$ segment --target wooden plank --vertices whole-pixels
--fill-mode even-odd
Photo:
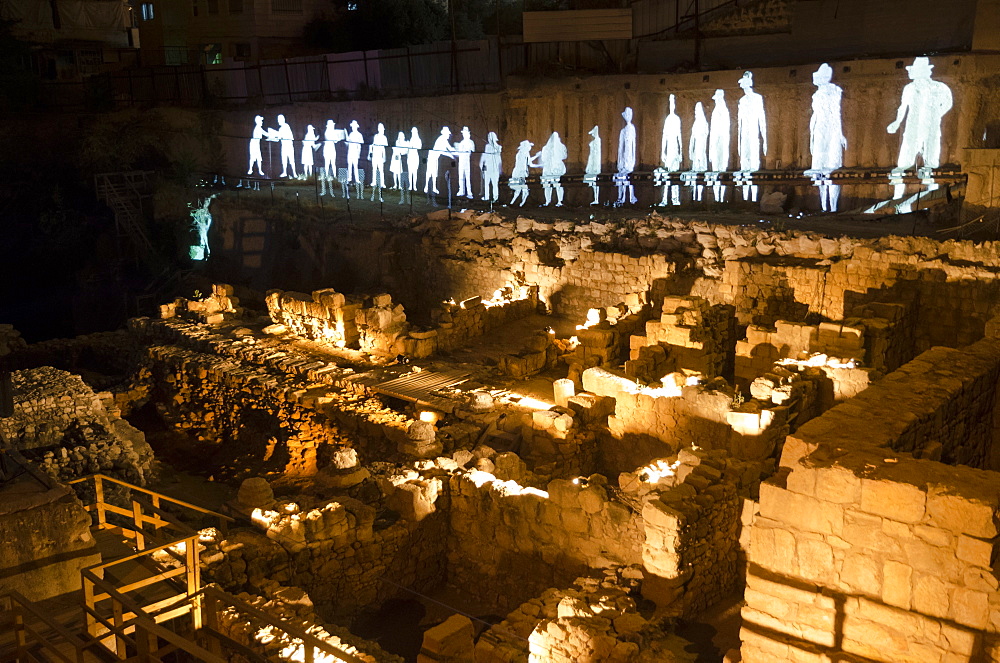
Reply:
[[[623,9],[607,9],[523,12],[523,43],[531,43],[617,39],[632,39],[632,11],[630,7]]]

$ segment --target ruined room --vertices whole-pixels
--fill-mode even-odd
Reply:
[[[227,1],[172,24],[171,3],[144,3],[135,29],[148,46],[105,47],[102,70],[72,82],[11,76],[1,112],[8,126],[0,200],[5,219],[0,340],[0,661],[432,663],[1000,662],[1000,70],[1000,4],[992,0],[939,3],[790,0],[498,3],[471,33],[472,0],[434,9],[452,25],[419,43],[364,42],[362,0],[292,38],[264,38],[270,10],[277,34],[294,29],[286,5]],[[206,41],[238,26],[254,36],[247,49],[194,48],[198,61],[156,63],[179,33]],[[10,51],[42,40],[12,4],[0,39]],[[356,31],[351,53],[314,43],[319,26]]]

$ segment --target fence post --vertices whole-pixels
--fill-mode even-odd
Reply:
[[[145,549],[145,541],[143,533],[142,509],[140,503],[134,499],[132,501],[132,514],[135,527],[135,537],[136,547],[139,552]]]
[[[123,607],[120,601],[116,598],[112,596],[113,622],[114,630],[115,652],[120,660],[125,660],[128,658],[127,653],[127,644],[124,637],[123,618]]]
[[[86,630],[89,636],[94,637],[98,636],[97,622],[96,618],[92,613],[97,611],[94,598],[94,585],[92,580],[84,574],[82,581],[84,598]]]
[[[94,476],[95,482],[95,497],[96,501],[95,506],[97,513],[97,524],[100,529],[104,529],[106,526],[106,516],[103,486],[103,477],[99,475]]]
[[[290,79],[287,59],[283,59],[286,87],[288,98],[288,103],[291,104],[292,102],[292,95]]]
[[[198,552],[198,534],[186,539],[187,595],[191,603],[192,627],[194,631],[200,630],[203,624],[202,605],[202,596],[198,594],[201,590],[200,579],[200,556]]]

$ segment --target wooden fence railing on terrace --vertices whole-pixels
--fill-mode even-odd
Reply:
[[[93,491],[84,491],[84,508],[93,514],[93,527],[98,530],[114,530],[133,542],[135,553],[82,570],[83,596],[80,632],[73,632],[15,591],[0,597],[0,624],[9,623],[14,631],[14,661],[80,663],[106,659],[108,654],[119,660],[164,663],[164,657],[181,651],[203,663],[226,663],[233,652],[249,661],[274,662],[278,657],[266,654],[263,642],[239,642],[227,636],[222,622],[237,619],[253,633],[267,631],[271,640],[282,642],[283,658],[308,663],[365,663],[360,659],[298,627],[249,604],[214,586],[201,586],[199,534],[163,508],[179,508],[215,519],[223,532],[233,518],[102,474],[67,482],[80,488],[93,481]],[[129,501],[128,507],[107,500],[113,486],[121,489],[118,502]],[[94,656],[97,649],[104,650],[104,656]]]

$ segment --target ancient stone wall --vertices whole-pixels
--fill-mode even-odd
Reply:
[[[6,443],[37,463],[40,469],[56,479],[69,480],[96,473],[102,473],[142,485],[149,479],[153,465],[153,454],[142,433],[123,419],[109,392],[96,393],[77,375],[47,366],[14,372],[12,378],[14,411],[12,416],[0,419],[0,434]]]
[[[609,498],[603,477],[596,475],[589,480],[552,480],[545,491],[523,487],[513,482],[502,482],[482,471],[450,478],[450,518],[452,535],[447,546],[449,583],[474,596],[484,604],[509,610],[550,586],[564,586],[591,568],[601,568],[613,563],[623,565],[640,563],[643,537],[641,517],[623,504]]]
[[[525,218],[509,222],[489,214],[455,213],[450,219],[424,217],[399,224],[396,231],[361,234],[320,225],[302,240],[325,245],[326,262],[338,266],[324,273],[322,285],[364,283],[370,292],[385,289],[406,305],[409,317],[419,319],[448,297],[460,299],[491,292],[513,281],[537,286],[540,298],[557,313],[583,321],[588,310],[617,305],[631,295],[650,293],[649,302],[665,294],[704,297],[711,305],[734,305],[738,322],[771,327],[779,320],[816,324],[820,321],[846,322],[855,318],[889,320],[866,341],[866,353],[873,366],[891,370],[932,345],[963,346],[979,339],[1000,298],[996,244],[937,240],[915,237],[889,237],[877,239],[829,238],[806,232],[780,232],[659,217],[617,222],[537,222]],[[237,215],[222,203],[219,215],[221,229],[233,228]],[[289,281],[286,271],[265,275],[276,286]],[[530,228],[522,233],[514,233],[520,224]],[[469,239],[472,230],[484,239]]]
[[[535,288],[507,286],[496,291],[491,299],[484,300],[478,296],[456,303],[452,300],[441,304],[431,312],[432,326],[426,328],[408,323],[402,304],[394,305],[390,294],[379,294],[368,297],[343,295],[331,288],[315,291],[311,294],[273,290],[267,293],[266,302],[271,319],[299,337],[331,343],[339,347],[359,347],[364,351],[382,355],[404,355],[411,358],[424,358],[443,350],[452,350],[462,346],[492,329],[534,313],[537,307],[537,292]]]
[[[271,507],[257,510],[252,517],[264,532],[245,530],[218,537],[203,556],[209,576],[229,590],[259,592],[272,581],[304,588],[327,619],[349,618],[406,588],[428,591],[441,583],[445,575],[443,545],[446,538],[447,519],[441,515],[414,522],[376,520],[376,508],[345,496],[326,501],[299,495],[293,500],[282,500]]]
[[[1000,490],[995,473],[961,465],[951,466],[936,461],[984,466],[993,446],[993,419],[1000,366],[1000,340],[990,337],[962,350],[934,348],[854,397],[801,427],[786,440],[779,473],[760,487],[759,513],[750,525],[746,603],[743,613],[743,660],[749,663],[853,655],[879,661],[1000,660],[1000,582],[996,570]]]
[[[656,458],[670,455],[693,445],[708,449],[726,449],[737,458],[760,459],[768,456],[787,431],[787,408],[777,408],[768,403],[761,403],[742,411],[735,403],[731,389],[718,389],[695,383],[687,385],[666,380],[663,387],[643,387],[633,381],[598,368],[585,370],[583,382],[586,390],[599,396],[614,398],[615,404],[614,414],[608,418],[609,438],[600,440],[601,466],[610,472],[629,471]]]
[[[0,541],[4,541],[4,553],[0,558],[0,592],[17,591],[33,602],[79,590],[81,581],[80,570],[101,562],[101,558],[90,531],[91,518],[69,488],[60,485],[49,489],[41,487],[31,479],[24,477],[9,482],[0,496]]]

